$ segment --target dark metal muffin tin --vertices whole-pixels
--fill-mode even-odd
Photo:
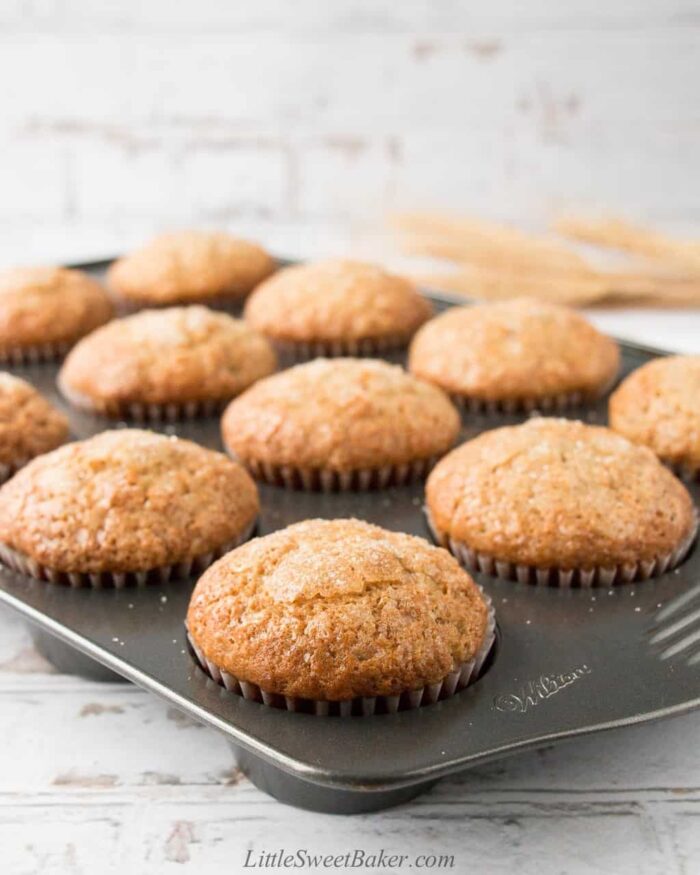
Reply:
[[[700,705],[700,551],[694,549],[680,568],[655,580],[600,589],[560,589],[512,583],[476,575],[494,601],[500,631],[494,660],[481,680],[453,698],[414,711],[364,718],[323,718],[285,712],[245,700],[221,688],[196,667],[187,648],[183,620],[194,580],[119,590],[74,589],[35,581],[1,569],[0,599],[29,619],[39,649],[63,670],[105,679],[125,678],[151,690],[196,719],[225,734],[234,747],[239,764],[259,787],[290,804],[327,812],[348,813],[378,809],[412,798],[444,775],[521,750],[599,730],[641,722],[687,711]],[[362,494],[309,494],[262,486],[261,534],[309,517],[359,517],[391,529],[429,537],[422,512],[422,487],[407,487]],[[56,366],[43,365],[12,368],[69,413],[74,435],[83,439],[111,424],[67,408],[55,389]],[[215,449],[221,449],[217,419],[161,427]],[[515,415],[469,416],[463,437],[519,419]],[[623,342],[624,374],[662,353]],[[568,415],[594,422],[605,422],[606,400]],[[455,303],[442,296],[430,295],[439,310]],[[100,275],[104,263],[83,266]],[[700,490],[692,487],[697,502]]]

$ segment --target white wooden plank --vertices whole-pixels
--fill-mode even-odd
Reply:
[[[254,32],[259,30],[278,29],[289,31],[310,29],[326,33],[379,30],[392,32],[401,30],[504,28],[510,30],[530,29],[644,27],[668,24],[691,24],[697,21],[697,9],[691,0],[623,0],[614,4],[581,0],[570,0],[565,4],[541,0],[524,5],[516,0],[500,0],[486,4],[463,3],[458,0],[405,0],[401,3],[377,2],[373,0],[336,0],[332,3],[320,4],[314,0],[259,0],[254,4],[238,4],[220,0],[202,0],[194,6],[186,0],[152,0],[144,4],[125,3],[121,0],[103,0],[98,4],[86,4],[80,0],[42,0],[38,2],[23,0],[4,0],[0,12],[0,19],[6,26],[101,30],[105,28],[143,32],[151,29],[195,32],[206,29]]]
[[[21,810],[4,809],[4,816],[0,813],[0,840],[3,850],[3,870],[14,875],[53,875],[57,873],[98,873],[106,875],[127,870],[119,868],[125,849],[130,846],[120,817],[128,817],[128,807],[116,813],[107,806],[94,812],[73,808],[51,809],[51,816],[45,809],[37,808],[33,817],[27,817]]]
[[[0,806],[0,840],[17,872],[71,871],[70,864],[88,872],[169,873],[186,864],[199,873],[243,870],[244,863],[260,863],[262,855],[281,851],[319,856],[352,854],[357,850],[370,854],[404,855],[404,869],[424,854],[452,856],[454,871],[510,872],[514,866],[523,873],[559,872],[574,873],[678,873],[675,851],[658,833],[663,814],[642,806],[582,806],[568,808],[520,806],[474,802],[449,811],[402,808],[380,814],[344,818],[308,813],[272,803],[260,797],[195,804],[173,799],[153,805],[147,800],[105,800],[95,795],[54,804],[38,800],[31,806]],[[553,857],[551,839],[555,829],[558,839]],[[692,836],[682,852],[693,854]],[[681,821],[681,841],[689,837]],[[323,871],[323,866],[312,866],[307,871]]]
[[[429,53],[422,55],[413,36],[376,34],[338,35],[331,40],[267,32],[252,39],[245,35],[105,36],[97,42],[82,35],[9,35],[3,39],[0,71],[23,71],[22,83],[5,97],[4,124],[16,126],[24,118],[28,135],[52,124],[54,134],[89,134],[92,126],[97,136],[118,141],[128,134],[129,124],[139,121],[148,127],[142,133],[157,137],[159,124],[185,127],[201,122],[200,135],[216,137],[217,127],[229,121],[245,134],[257,121],[267,122],[269,132],[327,129],[339,133],[420,130],[428,124],[454,130],[467,124],[514,123],[535,111],[550,119],[568,113],[587,122],[623,123],[697,122],[700,112],[689,83],[694,80],[699,28],[666,31],[586,33],[576,32],[514,36],[489,52],[470,51],[460,36],[436,36]]]
[[[149,863],[158,871],[168,872],[167,862],[188,862],[195,871],[215,872],[232,865],[240,868],[246,859],[254,861],[262,854],[282,848],[290,851],[305,850],[315,855],[342,855],[360,848],[367,855],[384,850],[386,854],[406,854],[407,864],[426,854],[445,854],[454,858],[454,871],[508,872],[515,866],[524,873],[541,872],[548,864],[540,859],[542,846],[551,829],[551,812],[508,812],[481,806],[456,811],[454,819],[441,816],[418,818],[399,813],[340,819],[301,812],[252,808],[247,816],[228,816],[224,807],[202,818],[200,810],[179,806],[176,811],[161,807],[149,825],[150,843]],[[666,864],[658,848],[653,825],[642,814],[620,810],[612,817],[592,812],[585,816],[555,817],[562,836],[555,865],[550,871],[619,873],[633,846],[641,850],[638,872],[660,872]],[[323,871],[317,866],[310,871]]]
[[[700,858],[700,813],[697,806],[684,804],[680,801],[674,812],[667,814],[667,822],[664,828],[664,833],[667,834],[671,850],[670,855],[676,860],[680,871],[685,875],[693,875],[698,869]]]
[[[258,37],[205,35],[200,38],[115,35],[96,41],[83,35],[18,35],[1,41],[0,74],[8,82],[22,69],[21,84],[7,95],[0,127],[0,144],[8,159],[0,169],[0,223],[86,221],[114,226],[147,218],[174,223],[247,219],[366,221],[392,208],[438,206],[532,222],[563,209],[604,209],[621,211],[657,222],[698,220],[700,109],[692,88],[700,30],[666,31],[515,35],[486,51],[468,49],[460,36],[426,34],[420,46],[408,35],[338,34],[332,40],[267,32]]]

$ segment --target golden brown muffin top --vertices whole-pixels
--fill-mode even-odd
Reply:
[[[462,445],[438,463],[426,484],[427,507],[437,531],[499,560],[541,568],[584,569],[619,566],[664,556],[681,544],[694,528],[693,504],[685,487],[646,449],[607,429],[561,419],[533,419],[521,425],[488,431]]]
[[[0,489],[0,541],[49,568],[69,572],[125,572],[163,567],[211,552],[241,535],[257,516],[259,505],[256,486],[244,469],[221,454],[201,447],[189,441],[135,429],[107,431],[85,441],[69,444],[32,461]]]
[[[69,354],[59,375],[59,384],[70,397],[82,396],[91,407],[99,409],[115,402],[122,404],[133,402],[160,404],[205,400],[228,400],[260,378],[273,372],[276,367],[275,353],[267,340],[244,323],[222,312],[215,312],[201,306],[144,311],[112,322],[83,339]]]
[[[307,520],[253,541],[229,553],[202,575],[194,591],[186,618],[190,634],[209,660],[239,679],[256,684],[267,692],[312,699],[338,701],[360,696],[391,695],[437,682],[463,662],[473,658],[483,643],[487,626],[487,606],[473,580],[445,550],[431,546],[423,539],[393,532],[353,519],[341,520]]]
[[[378,339],[394,337],[408,339],[431,315],[431,306],[408,280],[385,271],[376,265],[341,259],[333,259],[290,267],[280,271],[257,288],[246,303],[245,317],[253,326],[275,340],[303,342]]]
[[[610,399],[609,416],[611,427],[635,442],[646,445],[664,460],[696,469],[700,467],[700,356],[670,356],[650,361],[627,377]]]
[[[550,396],[565,393],[581,392],[585,395],[596,395],[612,381],[619,368],[619,351],[616,342],[599,332],[579,314],[568,308],[525,298],[518,298],[508,301],[451,309],[432,320],[418,332],[411,345],[409,356],[409,369],[418,376],[435,383],[449,392],[486,400],[506,400]]]
[[[187,303],[206,303],[209,299],[221,297],[240,299],[276,269],[271,256],[259,245],[233,236],[225,232],[182,230],[158,235],[141,247],[115,262],[109,269],[107,277],[109,286],[116,297],[137,305],[164,306]]]
[[[54,449],[66,440],[68,433],[68,422],[65,416],[56,409],[28,383],[8,373],[1,372],[0,377],[0,464],[13,465]]]
[[[49,267],[12,268],[0,273],[0,348],[23,348],[50,343],[72,343],[112,317],[112,306],[102,286],[85,273],[72,269]]]
[[[444,453],[453,445],[459,430],[459,414],[440,390],[411,376],[399,367],[375,360],[339,358],[314,360],[260,381],[229,404],[222,421],[224,442],[233,453],[244,461],[254,460],[278,465],[346,471],[400,464]]]

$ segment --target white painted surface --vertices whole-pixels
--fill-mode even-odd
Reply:
[[[157,227],[189,224],[224,225],[261,239],[281,254],[389,253],[381,218],[390,209],[443,207],[540,226],[560,210],[608,209],[672,229],[697,229],[700,221],[700,103],[697,98],[700,14],[696,0],[652,0],[464,3],[459,0],[258,0],[254,4],[214,0],[103,0],[2,0],[0,15],[0,263],[72,260],[117,253]],[[0,614],[0,847],[3,873],[239,873],[247,851],[306,848],[315,853],[353,849],[455,854],[455,871],[510,873],[694,873],[700,869],[700,714],[610,734],[497,763],[443,783],[413,804],[380,814],[342,820],[295,811],[262,795],[234,770],[226,743],[133,687],[94,685],[48,672],[17,620]],[[655,345],[700,353],[700,313],[601,311],[593,316],[606,330]]]

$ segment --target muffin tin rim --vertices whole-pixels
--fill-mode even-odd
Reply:
[[[459,769],[518,750],[536,747],[546,742],[658,718],[700,707],[700,688],[696,682],[691,693],[636,713],[604,720],[583,721],[576,727],[550,727],[549,731],[529,732],[504,744],[492,744],[489,749],[435,760],[429,764],[418,765],[398,773],[393,763],[382,770],[362,771],[358,769],[353,774],[294,756],[273,743],[217,715],[212,709],[193,700],[108,648],[82,635],[13,592],[11,587],[7,588],[3,570],[0,599],[60,638],[171,702],[286,772],[314,784],[371,794],[389,788],[407,787],[428,779],[432,780]],[[446,708],[464,715],[471,713],[471,700],[483,698],[484,687],[493,669],[476,685],[450,700],[424,710],[438,713],[448,721],[451,714],[444,715]],[[415,720],[416,714],[406,712],[398,715],[382,715],[378,721],[347,721],[359,727],[360,733],[393,730],[404,720]],[[583,601],[591,595],[585,590],[565,591],[550,589],[541,591],[538,597],[553,605],[573,599]],[[469,305],[467,299],[422,288],[423,293],[435,303],[442,306]],[[620,339],[620,345],[638,356],[667,355],[667,351]],[[316,724],[328,724],[325,720],[266,709],[275,713],[273,719],[287,721],[310,720]],[[654,620],[653,605],[647,604],[638,625],[641,634]],[[638,584],[640,590],[647,586],[656,588],[657,595],[664,581],[668,584],[673,573],[654,581]],[[89,270],[105,266],[112,259],[101,262],[88,262],[72,266]],[[244,702],[244,707],[258,711],[264,706]],[[514,594],[519,584],[504,583]],[[565,693],[551,701],[555,704],[566,699]],[[688,587],[677,588],[678,595],[688,593]],[[201,676],[195,685],[206,686],[206,680]],[[545,711],[533,708],[530,714],[541,715]],[[277,263],[295,263],[280,258]],[[499,597],[495,600],[498,620]],[[501,651],[495,665],[504,658]],[[700,582],[700,575],[696,574],[695,584]],[[692,497],[697,505],[697,491]],[[523,585],[526,591],[534,588]],[[487,587],[495,582],[487,580]],[[419,508],[413,508],[419,517]]]

